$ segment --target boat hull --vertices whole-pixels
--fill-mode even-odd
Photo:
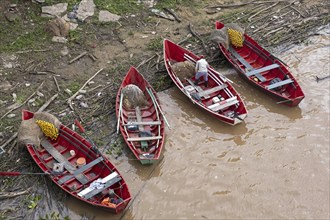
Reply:
[[[194,104],[202,109],[212,116],[225,123],[232,125],[242,123],[247,116],[247,110],[243,101],[240,96],[227,79],[211,67],[208,70],[209,77],[208,82],[208,86],[206,87],[202,85],[194,88],[196,88],[193,93],[188,92],[187,86],[195,86],[191,82],[195,81],[194,76],[186,79],[179,79],[173,68],[173,64],[187,61],[196,62],[199,58],[198,56],[176,44],[166,39],[164,41],[164,61],[167,72],[175,84]],[[226,100],[231,100],[233,101],[223,106],[221,102],[215,103],[213,102],[214,98],[222,96]],[[199,100],[195,99],[192,93],[204,96]],[[231,99],[235,97],[235,100]]]
[[[126,143],[138,161],[143,165],[152,164],[159,160],[165,141],[165,122],[163,117],[160,103],[156,92],[145,78],[141,75],[135,67],[131,67],[124,78],[117,94],[116,101],[116,114],[118,122],[119,122],[118,127]],[[129,85],[133,85],[138,87],[143,94],[147,102],[146,106],[142,106],[129,108],[121,103],[122,90]]]
[[[32,158],[44,173],[57,173],[57,175],[49,175],[50,179],[63,190],[79,200],[94,206],[114,213],[118,213],[125,209],[131,199],[130,192],[126,183],[123,178],[113,164],[104,156],[99,152],[97,148],[81,136],[64,125],[60,125],[59,136],[55,141],[45,137],[41,141],[41,146],[37,147],[32,144],[26,144],[27,149]],[[109,192],[113,192],[113,199],[115,199],[117,204],[101,203],[107,197]],[[24,110],[22,112],[22,121],[34,118],[34,113]],[[104,180],[104,188],[94,190],[92,186],[96,180]],[[79,158],[85,158],[85,164],[79,164]]]
[[[218,45],[221,51],[227,59],[233,66],[242,78],[249,82],[253,86],[277,101],[277,104],[281,104],[293,107],[298,105],[303,100],[305,96],[300,86],[295,78],[282,61],[274,56],[262,47],[248,35],[244,33],[244,40],[243,47],[239,48],[232,46],[227,49],[221,44]],[[225,27],[223,23],[217,21],[215,25],[216,30],[220,30]]]

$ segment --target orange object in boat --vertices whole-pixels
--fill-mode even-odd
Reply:
[[[80,167],[86,164],[86,159],[83,157],[79,157],[81,158],[78,158],[76,162],[78,164],[76,165]]]

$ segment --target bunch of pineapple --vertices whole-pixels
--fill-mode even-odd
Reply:
[[[36,120],[37,125],[38,124],[42,131],[45,135],[46,136],[52,139],[52,140],[56,140],[59,134],[58,130],[55,126],[54,124],[41,120]]]
[[[231,44],[235,46],[236,47],[242,47],[243,45],[243,40],[244,42],[243,36],[244,35],[240,32],[236,30],[229,28],[228,27],[228,32],[229,38],[231,42]]]

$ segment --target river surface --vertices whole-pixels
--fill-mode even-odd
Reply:
[[[292,108],[276,104],[276,102],[254,88],[238,76],[233,69],[217,69],[222,73],[235,82],[235,87],[244,100],[249,112],[248,116],[244,123],[234,126],[227,125],[213,118],[195,106],[175,87],[158,94],[166,117],[172,127],[166,131],[166,141],[162,159],[157,164],[150,166],[143,166],[133,159],[133,154],[128,151],[114,162],[124,177],[130,188],[133,199],[125,211],[117,215],[106,213],[69,197],[67,203],[70,217],[74,219],[83,216],[89,219],[284,219],[330,219],[329,182],[330,167],[329,163],[330,125],[329,117],[330,107],[330,78],[317,82],[314,77],[327,76],[330,72],[330,35],[311,37],[309,45],[298,46],[276,55],[286,62],[301,86],[306,96],[299,106]]]

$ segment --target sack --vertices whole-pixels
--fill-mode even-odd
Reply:
[[[138,106],[142,108],[149,105],[147,104],[149,104],[146,98],[141,89],[137,86],[133,84],[129,84],[122,89],[123,100],[123,104],[125,108],[129,109],[133,109]]]
[[[225,47],[224,48],[228,50],[231,43],[230,38],[228,34],[228,29],[231,29],[237,31],[242,37],[242,41],[244,41],[244,31],[240,26],[235,23],[228,23],[230,24],[226,24],[222,29],[213,31],[210,36],[210,40],[214,42],[216,44],[221,44]]]
[[[179,62],[172,64],[172,69],[177,76],[182,81],[186,78],[190,79],[191,78],[195,75],[195,65],[189,61],[185,61],[183,62]]]

